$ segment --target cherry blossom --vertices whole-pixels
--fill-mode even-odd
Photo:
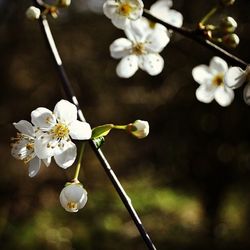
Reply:
[[[128,38],[119,38],[114,41],[110,46],[110,52],[112,57],[121,60],[117,66],[116,71],[118,76],[124,78],[128,78],[134,75],[135,72],[140,68],[146,72],[151,75],[155,75],[160,74],[162,70],[164,65],[164,60],[159,54],[168,43],[169,41],[169,37],[164,29],[152,29],[148,28],[148,25],[145,25],[145,20],[140,19],[131,23],[129,28],[125,29],[125,33]]]
[[[198,100],[204,103],[210,103],[215,99],[219,105],[224,107],[230,105],[234,98],[234,94],[233,90],[227,87],[224,83],[224,74],[228,71],[228,66],[226,62],[222,59],[218,57],[213,57],[210,62],[209,66],[205,65],[201,65],[197,66],[192,70],[192,74],[195,81],[200,84],[200,85],[196,91],[196,96]]]
[[[13,124],[15,127],[20,133],[17,133],[17,137],[16,138],[12,138],[13,142],[11,145],[12,148],[11,151],[12,156],[16,158],[16,159],[23,160],[25,164],[29,163],[29,168],[28,172],[30,177],[34,177],[38,172],[40,168],[41,164],[41,159],[38,158],[34,150],[35,134],[34,128],[30,122],[23,120]],[[42,160],[45,164],[48,167],[51,161],[51,158],[50,157]]]

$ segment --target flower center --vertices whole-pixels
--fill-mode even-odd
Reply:
[[[133,49],[133,54],[140,55],[145,54],[145,48],[143,43],[138,43],[134,45],[132,51]]]
[[[59,123],[57,124],[53,127],[52,132],[55,137],[60,139],[67,138],[69,134],[69,130],[67,126],[66,125],[62,123]]]
[[[131,5],[128,3],[123,3],[125,4],[121,4],[119,9],[119,13],[124,16],[129,16],[130,12],[131,14],[132,9]]]
[[[216,86],[219,86],[223,84],[223,82],[224,74],[218,74],[214,76],[212,80],[212,84]]]
[[[73,210],[77,210],[77,203],[73,202],[68,202],[67,205],[68,208]]]

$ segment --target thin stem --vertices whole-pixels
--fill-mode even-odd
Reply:
[[[175,32],[198,43],[207,48],[215,52],[222,57],[235,66],[239,66],[245,69],[248,64],[248,63],[241,59],[235,56],[222,48],[221,47],[206,39],[204,37],[203,31],[199,30],[193,30],[181,27],[180,28],[172,25],[152,15],[149,11],[149,10],[144,9],[144,11],[143,15],[151,21],[159,23],[163,25],[167,28],[174,31]]]
[[[114,128],[115,129],[126,130],[127,126],[128,125],[114,125],[113,129]]]
[[[126,193],[114,172],[108,162],[101,150],[97,148],[94,142],[90,139],[90,145],[100,162],[106,173],[109,178],[127,210],[130,215],[147,247],[150,250],[157,250],[153,243],[146,231],[138,215],[135,210],[129,197]],[[42,15],[39,19],[40,27],[41,25],[41,30],[44,36],[50,52],[53,57],[57,70],[61,79],[62,86],[68,99],[72,101],[76,105],[78,109],[78,116],[81,121],[86,121],[82,111],[81,110],[73,89],[71,84],[64,69],[62,61],[56,47],[46,16]],[[38,7],[40,7],[38,0],[33,0],[33,3]]]
[[[80,149],[80,152],[77,165],[74,177],[74,179],[72,180],[77,181],[78,181],[78,177],[80,172],[82,159],[83,158],[83,154],[85,146],[85,142],[83,142]]]
[[[213,8],[212,8],[202,19],[199,23],[200,25],[204,25],[211,16],[215,14],[218,9],[218,6],[217,6]]]

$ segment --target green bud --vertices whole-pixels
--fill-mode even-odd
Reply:
[[[225,6],[229,6],[234,4],[235,0],[220,0],[221,3]]]
[[[235,32],[235,31],[237,27],[237,23],[234,18],[227,16],[229,17],[225,17],[221,20],[220,24],[220,28],[221,28],[223,32],[227,33],[231,33]]]
[[[115,126],[112,124],[106,124],[104,125],[103,125],[96,127],[92,129],[92,137],[90,138],[95,139],[101,137],[103,137],[109,134],[110,130]]]
[[[228,34],[224,36],[223,35],[222,41],[225,45],[231,48],[236,48],[239,44],[240,40],[238,36],[237,35],[233,33],[234,34]]]

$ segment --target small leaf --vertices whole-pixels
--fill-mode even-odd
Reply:
[[[98,149],[104,144],[105,140],[105,138],[103,137],[99,137],[95,139],[93,139],[93,141],[94,143],[97,149]]]
[[[109,134],[110,130],[115,126],[112,124],[106,124],[104,125],[103,125],[96,127],[92,129],[92,137],[90,138],[95,139],[101,137],[103,137]]]

